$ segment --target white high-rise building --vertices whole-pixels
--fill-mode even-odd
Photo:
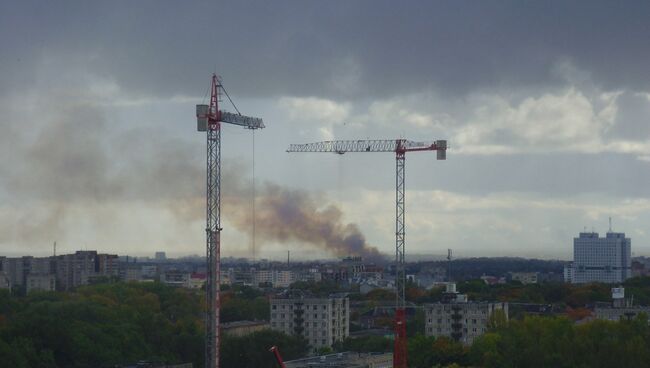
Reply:
[[[625,233],[617,233],[610,231],[602,238],[595,232],[584,232],[580,233],[578,238],[574,238],[574,260],[570,270],[565,270],[565,275],[569,276],[570,283],[587,283],[591,282],[614,283],[620,283],[631,277],[631,239],[625,237]]]

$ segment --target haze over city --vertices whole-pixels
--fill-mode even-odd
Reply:
[[[332,252],[328,240],[310,233],[278,233],[277,202],[298,204],[306,221],[327,222],[342,233],[362,238],[382,253],[394,254],[395,158],[390,154],[286,154],[288,144],[338,139],[410,139],[416,141],[449,140],[448,161],[436,161],[435,152],[409,154],[406,165],[407,255],[443,255],[450,247],[458,257],[509,256],[569,259],[573,238],[586,227],[604,233],[611,215],[614,229],[632,238],[634,255],[650,255],[650,123],[650,94],[649,3],[640,1],[625,7],[609,2],[507,2],[413,2],[408,6],[386,1],[324,2],[191,2],[182,7],[172,1],[137,1],[125,12],[118,2],[22,2],[0,3],[0,126],[0,248],[5,255],[51,255],[54,240],[62,253],[85,248],[120,254],[149,255],[160,249],[173,256],[205,253],[205,136],[196,132],[194,105],[206,102],[212,72],[221,74],[225,87],[242,114],[263,117],[267,128],[256,132],[223,125],[223,256],[252,257],[253,167],[256,187],[256,257],[281,258],[289,248],[297,258],[336,257],[346,251]],[[225,99],[222,108],[235,112]]]

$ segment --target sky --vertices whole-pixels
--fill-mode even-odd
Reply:
[[[254,132],[223,125],[223,256],[281,258],[290,250],[296,259],[343,256],[328,240],[295,231],[298,224],[266,211],[276,198],[292,199],[307,207],[305,217],[327,222],[329,230],[343,232],[388,255],[394,254],[395,158],[389,153],[328,154],[285,153],[288,144],[340,139],[408,139],[416,141],[448,140],[447,161],[436,161],[434,152],[410,153],[406,160],[406,257],[443,255],[451,248],[457,257],[506,256],[571,259],[573,237],[585,230],[605,233],[609,226],[631,237],[633,255],[650,255],[650,47],[650,3],[643,1],[200,1],[4,1],[0,2],[0,221],[0,255],[49,255],[56,240],[59,254],[87,248],[118,254],[149,255],[164,250],[170,257],[205,253],[205,134],[196,131],[195,105],[207,102],[210,77],[216,71],[241,113],[264,118],[266,129]],[[225,100],[223,110],[235,111]]]

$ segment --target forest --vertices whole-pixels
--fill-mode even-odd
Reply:
[[[169,287],[159,283],[113,283],[82,287],[73,292],[49,292],[31,293],[27,296],[16,296],[0,289],[0,360],[2,366],[18,368],[111,367],[143,360],[170,364],[191,362],[196,367],[202,367],[204,358],[203,291]],[[253,335],[239,338],[225,336],[222,345],[222,362],[227,366],[250,367],[274,367],[273,356],[267,351],[270,346],[276,344],[283,347],[282,353],[288,359],[300,357],[307,351],[306,343],[300,339],[271,331],[264,331]],[[224,295],[223,321],[254,317],[263,318],[268,317],[268,303],[256,293],[242,295],[227,290]]]

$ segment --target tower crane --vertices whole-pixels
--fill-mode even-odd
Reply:
[[[437,151],[437,160],[446,160],[447,140],[437,140],[432,143],[418,142],[402,139],[393,140],[342,140],[290,145],[287,152],[330,152],[338,154],[343,154],[349,152],[394,152],[396,156],[396,225],[395,229],[396,239],[395,255],[396,277],[396,287],[395,334],[393,361],[393,368],[407,368],[407,347],[405,301],[406,276],[405,271],[405,156],[407,152],[428,151]]]
[[[198,132],[207,132],[207,159],[206,222],[206,254],[207,258],[206,297],[207,308],[206,316],[205,368],[219,368],[220,328],[220,261],[221,203],[220,198],[221,192],[221,124],[226,123],[240,126],[250,129],[259,129],[264,128],[263,119],[245,116],[220,110],[218,105],[222,92],[230,99],[217,75],[212,74],[210,105],[196,105],[197,128]]]
[[[286,368],[286,366],[282,358],[278,348],[277,346],[273,346],[268,350],[273,353],[277,362],[280,367],[281,368]]]

